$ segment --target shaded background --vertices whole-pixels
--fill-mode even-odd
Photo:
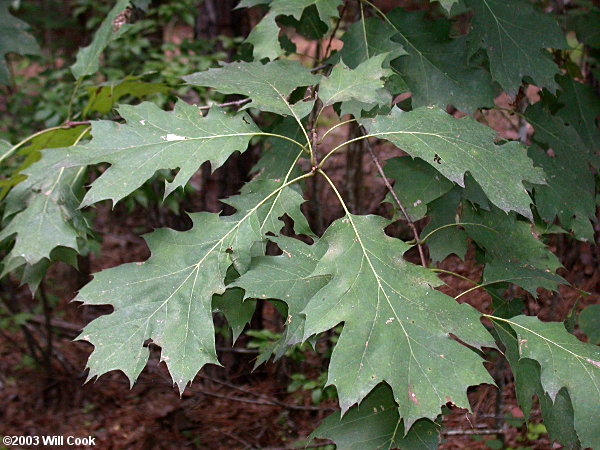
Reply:
[[[0,435],[54,435],[95,436],[99,448],[303,448],[310,433],[338,405],[333,388],[324,388],[328,358],[336,339],[336,330],[323,334],[314,351],[305,346],[291,351],[279,361],[251,370],[260,351],[268,348],[282,330],[283,319],[269,301],[261,302],[249,327],[234,346],[224,318],[216,317],[219,358],[224,367],[206,366],[180,399],[163,364],[158,364],[159,351],[153,347],[150,361],[132,390],[124,374],[114,371],[86,385],[85,362],[93,347],[83,342],[72,342],[83,325],[112,309],[84,307],[69,302],[94,272],[127,262],[144,260],[150,255],[141,235],[164,225],[185,231],[191,224],[184,212],[228,210],[218,199],[233,195],[249,178],[260,151],[259,143],[241,156],[235,155],[213,174],[206,164],[194,176],[185,191],[179,190],[162,204],[162,179],[158,176],[113,209],[107,201],[97,205],[88,213],[97,236],[89,254],[79,258],[79,271],[61,263],[52,266],[35,299],[10,276],[0,281]],[[226,97],[183,86],[178,77],[214,66],[220,60],[233,60],[245,51],[241,42],[262,15],[261,9],[233,10],[238,0],[154,1],[147,15],[138,16],[134,29],[107,48],[100,72],[86,83],[75,101],[74,111],[83,111],[93,86],[130,75],[144,75],[144,80],[167,84],[173,88],[148,98],[169,110],[177,96],[196,104],[237,100],[235,96]],[[0,137],[15,142],[33,132],[63,123],[73,80],[68,69],[78,48],[87,44],[113,2],[90,0],[22,0],[15,14],[29,23],[44,52],[40,58],[11,56],[14,84],[0,89]],[[554,448],[540,422],[540,410],[535,408],[528,424],[515,402],[512,375],[501,354],[489,354],[492,375],[500,388],[484,385],[469,390],[473,413],[454,407],[444,417],[445,430],[443,448]],[[565,267],[559,271],[571,284],[593,294],[588,296],[563,285],[557,293],[543,291],[538,299],[513,286],[504,295],[523,298],[527,314],[554,321],[565,320],[572,312],[599,301],[600,257],[597,246],[562,235],[553,237],[550,245]],[[352,212],[372,212],[389,216],[392,208],[382,202],[387,192],[360,141],[343,153],[334,155],[330,172],[343,187]],[[343,213],[332,192],[315,177],[307,193],[318,202],[304,211],[318,234]],[[518,119],[494,109],[481,117],[503,137],[514,139],[533,130]],[[464,261],[455,256],[447,258],[440,267],[477,280],[482,274],[472,247]],[[324,149],[344,141],[358,133],[352,124],[338,128],[325,140]],[[484,312],[490,308],[491,299],[484,291],[475,291],[460,298]],[[454,277],[441,276],[448,285],[440,289],[453,297],[472,286]],[[384,10],[398,5],[418,9],[423,1],[374,1]],[[389,234],[411,240],[409,229],[399,222],[388,229]],[[403,154],[389,144],[377,143],[377,151],[383,158]],[[295,35],[294,40],[300,53],[313,53],[315,44]],[[321,133],[337,120],[332,110],[322,120]],[[538,99],[536,89],[529,89],[525,95],[532,103]],[[499,106],[510,107],[510,99],[502,96],[497,99]],[[564,8],[564,2],[548,2],[548,8]],[[355,14],[351,6],[344,17],[352,22]],[[98,117],[119,119],[114,110]],[[589,70],[586,82],[598,86]],[[91,173],[90,181],[101,172],[102,166]],[[418,255],[409,253],[408,258],[418,262]],[[136,102],[132,97],[123,97],[122,102]],[[422,230],[427,219],[416,224]]]

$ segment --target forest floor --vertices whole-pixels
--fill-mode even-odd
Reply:
[[[171,449],[175,448],[240,449],[251,448],[272,449],[303,448],[311,431],[337,407],[334,398],[314,405],[309,391],[287,392],[294,373],[303,373],[309,378],[318,376],[323,359],[313,351],[306,351],[301,361],[287,358],[252,369],[256,353],[245,346],[251,338],[243,334],[232,349],[223,333],[218,336],[219,356],[224,367],[207,366],[181,397],[173,386],[164,364],[159,364],[159,351],[152,345],[150,362],[132,389],[124,374],[114,371],[87,383],[84,368],[92,347],[84,342],[72,340],[86,323],[111,309],[83,307],[69,302],[85,280],[72,268],[59,263],[52,268],[45,285],[46,295],[54,303],[53,326],[53,357],[51,366],[33,364],[27,354],[23,336],[19,330],[0,330],[0,435],[32,435],[95,436],[97,449]],[[495,386],[483,385],[469,389],[472,412],[454,407],[444,418],[445,431],[440,449],[525,448],[541,449],[559,448],[551,443],[540,422],[542,416],[535,405],[528,425],[515,401],[512,377],[503,356],[490,352],[488,366],[502,393]],[[561,286],[558,294],[541,290],[538,299],[513,288],[509,295],[524,296],[526,314],[538,315],[543,320],[564,320],[574,306],[577,310],[600,300],[600,254],[596,246],[558,237],[550,243],[565,267],[558,272],[574,286],[593,295],[585,296],[572,287]],[[94,219],[94,228],[102,238],[100,252],[89,255],[90,273],[127,262],[145,260],[150,254],[140,234],[151,230],[145,212],[138,208],[130,215],[122,205],[99,204]],[[362,195],[374,204],[364,205],[364,211],[378,211],[386,190],[381,179],[375,175],[370,161],[366,156],[361,164],[363,186],[369,187]],[[40,342],[44,341],[43,316],[38,305],[22,287],[14,292],[24,310],[34,312],[25,326]],[[481,266],[476,265],[472,248],[464,261],[454,256],[447,258],[440,266],[474,280],[480,279]],[[332,194],[324,184],[318,190],[325,224],[342,215]],[[280,331],[282,321],[270,303],[264,302],[258,323],[253,322],[253,327]],[[473,286],[466,281],[444,274],[442,291],[454,296]],[[490,298],[485,292],[475,291],[461,298],[481,311],[490,311]],[[514,138],[515,126],[507,117],[490,117],[504,135]],[[332,164],[341,183],[346,177],[347,157],[339,154]],[[383,158],[398,153],[382,144],[377,149]],[[330,138],[339,139],[348,131],[341,127]]]

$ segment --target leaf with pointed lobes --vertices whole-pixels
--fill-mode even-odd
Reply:
[[[568,47],[564,35],[555,19],[549,14],[538,11],[526,0],[464,0],[466,6],[473,10],[472,29],[469,35],[472,55],[480,48],[485,48],[489,58],[492,77],[510,94],[514,95],[522,84],[523,77],[530,77],[536,85],[554,91],[558,88],[554,77],[559,73],[559,69],[545,49],[550,48],[562,49]]]
[[[544,169],[547,175],[547,185],[535,187],[534,194],[536,207],[540,215],[546,222],[551,223],[557,218],[565,229],[571,230],[576,238],[590,241],[594,240],[594,231],[590,220],[595,221],[596,206],[595,197],[595,182],[594,175],[590,168],[590,163],[593,158],[591,149],[587,148],[574,127],[567,126],[560,117],[554,116],[542,108],[539,103],[527,108],[525,115],[526,119],[536,129],[532,140],[544,146],[534,145],[529,148],[529,154],[536,164]]]
[[[131,26],[128,22],[127,15],[131,6],[131,0],[117,0],[114,6],[107,15],[96,32],[92,41],[88,46],[80,49],[77,54],[76,61],[70,68],[73,76],[77,79],[96,73],[100,66],[100,58],[105,49],[110,43],[124,34]]]
[[[275,231],[267,226],[262,228],[269,214],[274,214],[273,203],[277,190],[264,190],[262,195],[246,195],[245,200],[239,197],[235,203],[239,210],[234,215],[223,217],[210,213],[189,214],[194,224],[190,230],[183,232],[166,229],[160,229],[145,237],[152,254],[148,261],[123,265],[97,273],[93,281],[83,288],[75,300],[90,305],[111,304],[115,312],[100,317],[86,326],[78,339],[92,343],[95,348],[88,361],[89,379],[115,369],[123,371],[133,384],[148,360],[149,351],[143,344],[149,339],[161,348],[161,360],[165,362],[173,379],[181,393],[202,367],[209,363],[218,364],[216,353],[212,312],[213,295],[225,293],[226,287],[224,280],[231,263],[240,274],[246,271],[251,259],[254,245],[264,239],[264,232]]]
[[[420,418],[435,419],[440,413],[440,407],[449,401],[460,407],[469,408],[466,391],[469,386],[493,382],[482,364],[482,359],[472,350],[453,339],[452,334],[468,345],[495,347],[493,340],[480,322],[480,314],[468,304],[458,304],[451,298],[433,288],[442,282],[428,269],[409,263],[401,256],[411,247],[400,240],[387,236],[382,229],[390,222],[381,217],[348,215],[332,223],[322,238],[328,246],[327,252],[319,262],[311,276],[330,275],[332,280],[311,298],[303,312],[305,316],[304,339],[344,323],[344,327],[332,355],[329,369],[328,384],[336,386],[343,413],[362,399],[380,382],[385,381],[391,386],[407,431]]]
[[[180,169],[173,180],[165,185],[165,197],[179,187],[184,186],[203,163],[209,161],[214,169],[220,167],[235,151],[244,152],[251,138],[261,132],[248,115],[244,113],[232,116],[217,108],[213,108],[204,118],[199,109],[180,100],[172,112],[163,111],[152,103],[144,102],[137,106],[121,105],[117,111],[128,123],[121,124],[110,121],[97,121],[92,123],[92,139],[90,143],[76,147],[66,153],[61,165],[65,166],[88,165],[106,162],[112,165],[92,184],[81,205],[86,206],[109,198],[115,203],[136,190],[161,169]]]
[[[382,65],[385,68],[390,68],[390,61],[402,55],[408,54],[399,43],[393,41],[392,37],[398,33],[389,23],[380,20],[374,17],[368,17],[363,20],[351,24],[341,39],[344,45],[339,53],[343,61],[349,68],[354,69],[371,58],[383,54],[387,54]]]
[[[343,63],[334,66],[329,77],[325,78],[320,84],[319,95],[325,106],[330,105],[334,103],[354,100],[365,103],[377,103],[381,102],[381,95],[377,92],[384,87],[383,78],[392,74],[392,71],[388,69],[383,69],[382,65],[387,55],[388,54],[380,54],[369,59],[362,63],[354,69],[351,69]],[[392,99],[390,94],[386,92],[388,97],[388,104]]]
[[[449,38],[451,22],[445,18],[434,21],[425,18],[425,12],[408,12],[400,7],[389,13],[388,18],[399,34],[393,39],[400,43],[409,55],[395,59],[392,63],[392,68],[399,74],[409,87],[412,94],[412,107],[435,105],[445,107],[450,104],[462,111],[471,113],[482,107],[493,107],[493,100],[497,92],[487,71],[482,68],[469,65],[466,37]]]
[[[426,419],[419,420],[406,432],[403,422],[394,399],[393,393],[389,386],[382,383],[376,387],[360,404],[354,406],[342,417],[340,412],[336,412],[325,418],[319,427],[310,436],[331,440],[335,442],[337,450],[373,450],[398,448],[405,450],[434,450],[438,448],[440,427],[435,423]]]
[[[414,157],[418,157],[426,161],[445,177],[463,187],[465,173],[469,172],[492,202],[504,211],[515,211],[532,220],[530,205],[532,201],[523,185],[522,181],[539,184],[545,183],[542,170],[533,166],[523,146],[516,142],[510,142],[503,145],[495,145],[494,140],[495,131],[468,117],[456,119],[441,109],[433,107],[422,107],[406,113],[396,107],[389,116],[379,116],[361,121],[371,136],[387,140]]]
[[[10,75],[5,58],[7,53],[30,54],[39,54],[40,50],[39,46],[34,37],[25,30],[29,27],[28,24],[13,16],[9,11],[12,2],[8,0],[0,0],[0,34],[3,38],[0,42],[0,84],[8,84],[10,80]]]
[[[89,227],[79,208],[79,197],[78,192],[83,180],[84,168],[55,168],[56,161],[61,161],[72,148],[55,148],[44,151],[41,159],[24,170],[27,179],[14,187],[7,195],[3,220],[9,223],[0,232],[0,242],[10,237],[15,237],[15,244],[3,262],[6,267],[15,267],[16,260],[33,266],[44,259],[49,259],[52,251],[59,247],[71,248],[79,251],[82,241],[86,239]]]
[[[215,68],[182,77],[188,84],[205,87],[210,87],[224,94],[238,94],[246,96],[253,100],[245,108],[256,108],[265,112],[271,112],[282,115],[291,115],[300,119],[306,116],[312,109],[315,101],[300,101],[292,105],[288,101],[289,96],[296,88],[314,85],[320,82],[320,77],[311,73],[309,69],[303,66],[299,62],[288,60],[278,60],[264,64],[257,62],[238,62],[226,64],[219,68]]]
[[[562,322],[543,322],[532,316],[518,316],[506,321],[517,335],[520,358],[537,361],[541,368],[541,385],[554,402],[562,388],[566,388],[571,399],[574,412],[574,427],[583,447],[600,448],[600,421],[594,419],[600,417],[600,347],[579,341],[575,336],[567,332]]]
[[[247,7],[262,3],[269,3],[270,10],[254,28],[249,35],[246,42],[253,44],[253,55],[256,60],[260,60],[266,58],[273,60],[280,56],[283,52],[278,39],[280,29],[276,21],[278,16],[291,16],[297,20],[301,20],[302,14],[307,7],[315,6],[320,20],[328,26],[332,18],[339,17],[338,9],[344,0],[274,0],[269,2],[265,1],[257,2],[253,1],[247,2],[242,2],[238,7],[242,6]]]
[[[278,353],[284,352],[290,346],[301,342],[304,334],[304,318],[301,313],[312,296],[327,284],[330,277],[326,275],[311,276],[315,268],[328,247],[318,239],[314,245],[309,245],[297,239],[283,236],[268,238],[279,246],[282,252],[280,256],[264,256],[253,258],[249,270],[231,285],[245,289],[245,299],[280,299],[288,305],[288,313],[285,330],[280,340],[275,347]]]
[[[519,357],[519,344],[516,333],[507,322],[494,321],[494,326],[499,338],[506,348],[504,353],[511,367],[515,383],[515,391],[518,403],[523,412],[525,421],[529,419],[535,396],[537,396],[545,425],[551,439],[559,441],[568,448],[580,448],[579,440],[574,427],[574,413],[572,403],[567,390],[563,387],[553,399],[542,387],[540,375],[541,371],[540,364],[535,360]],[[509,318],[515,316],[511,314]]]

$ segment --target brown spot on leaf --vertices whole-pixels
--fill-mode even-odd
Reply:
[[[409,397],[410,400],[416,405],[420,404],[419,403],[415,393],[414,393],[409,385],[408,391]]]

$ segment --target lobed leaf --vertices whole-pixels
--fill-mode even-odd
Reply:
[[[433,273],[424,268],[406,262],[401,255],[410,247],[401,241],[387,236],[382,229],[389,223],[381,217],[348,215],[332,224],[321,239],[329,245],[327,251],[318,263],[312,276],[331,275],[331,281],[311,298],[303,312],[305,316],[304,339],[332,328],[341,323],[345,325],[330,360],[328,383],[337,386],[342,412],[360,401],[380,382],[385,381],[391,386],[407,431],[421,417],[433,419],[439,414],[441,405],[451,402],[461,407],[469,408],[466,392],[468,386],[492,382],[477,354],[454,340],[451,335],[472,346],[494,346],[493,341],[479,321],[479,313],[467,304],[459,304],[449,297],[432,288],[441,282]]]
[[[553,17],[538,11],[526,0],[465,0],[465,5],[473,10],[472,29],[469,35],[471,53],[475,53],[480,48],[485,48],[489,59],[492,77],[510,94],[514,95],[521,85],[524,77],[530,77],[536,85],[554,91],[557,87],[555,77],[558,73],[558,67],[552,60],[546,48],[568,48],[563,33]]]
[[[29,27],[28,24],[15,17],[10,14],[9,9],[11,2],[10,0],[0,0],[0,34],[2,38],[0,41],[0,84],[8,84],[10,80],[10,74],[6,63],[5,58],[8,53],[17,53],[23,55],[34,55],[39,54],[40,49],[34,37],[26,31]]]
[[[399,41],[408,54],[393,61],[392,68],[399,73],[409,87],[412,94],[412,106],[416,107],[432,105],[441,106],[452,105],[465,112],[472,112],[481,107],[492,106],[495,92],[489,73],[481,68],[469,66],[466,37],[449,38],[450,20],[442,19],[436,21],[426,20],[424,12],[409,12],[399,8],[389,13],[388,18],[398,34],[395,40]]]
[[[282,115],[291,115],[299,119],[305,117],[312,109],[314,101],[301,101],[293,105],[289,103],[288,98],[292,91],[299,87],[310,86],[316,84],[320,81],[320,77],[312,74],[309,70],[296,61],[284,60],[279,60],[265,64],[258,62],[239,62],[226,64],[219,68],[196,73],[183,77],[189,84],[206,87],[211,87],[224,94],[241,94],[249,97],[253,101],[245,108],[254,107],[266,112],[271,112]]]
[[[213,170],[221,166],[233,152],[245,152],[251,137],[262,133],[246,113],[232,116],[217,108],[213,108],[206,117],[202,117],[200,109],[179,100],[172,112],[163,111],[153,104],[146,102],[136,106],[122,105],[118,110],[127,123],[123,125],[110,121],[97,121],[92,123],[92,140],[89,144],[77,147],[66,153],[62,165],[66,166],[87,165],[107,162],[112,165],[95,181],[83,199],[82,206],[87,206],[102,200],[110,199],[115,203],[137,189],[160,169],[180,169],[173,181],[166,184],[165,196],[186,183],[201,165],[207,161],[211,163]]]
[[[439,427],[434,423],[425,419],[418,421],[406,432],[391,390],[386,384],[380,384],[359,404],[349,409],[343,417],[339,412],[334,413],[324,419],[320,426],[310,436],[333,440],[338,450],[355,450],[388,449],[397,448],[409,450],[437,449],[439,440]]]
[[[369,130],[369,135],[389,141],[414,157],[420,157],[448,179],[464,187],[464,173],[469,172],[492,202],[504,211],[515,211],[531,219],[532,215],[530,208],[531,199],[522,184],[523,180],[539,184],[545,183],[542,170],[533,166],[532,162],[527,156],[522,146],[513,141],[500,146],[493,143],[494,131],[470,118],[456,119],[437,108],[420,108],[407,113],[395,108],[390,115],[367,119],[360,122]]]

